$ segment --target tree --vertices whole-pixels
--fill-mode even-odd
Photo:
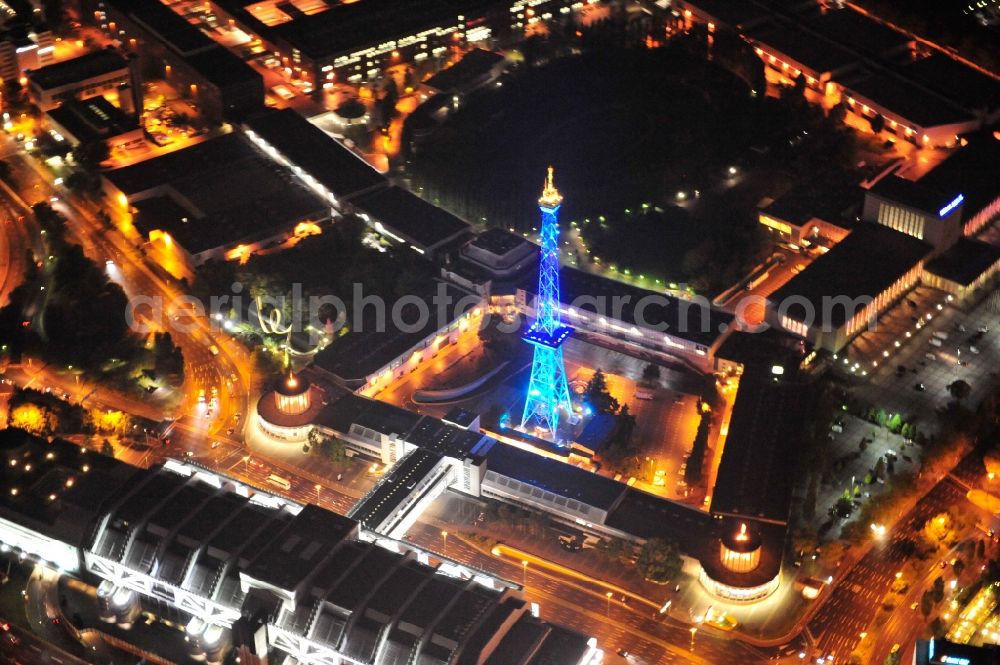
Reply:
[[[640,549],[636,563],[636,569],[643,578],[658,583],[666,583],[679,575],[683,564],[676,544],[657,538],[651,538],[645,542]]]
[[[30,402],[18,405],[11,411],[8,423],[10,427],[19,428],[34,434],[45,435],[58,431],[59,421],[55,414],[47,408]]]
[[[925,619],[929,616],[933,609],[934,604],[933,593],[929,591],[926,591],[922,594],[921,599],[920,610]]]
[[[901,652],[898,650],[894,652],[889,654],[888,654],[884,661],[884,665],[899,665],[901,661]]]
[[[107,143],[102,140],[97,140],[86,143],[82,143],[73,150],[73,157],[75,161],[85,168],[92,170],[96,170],[103,161],[107,160],[110,156],[110,149]]]
[[[935,603],[940,603],[944,596],[944,589],[945,587],[944,580],[940,575],[933,581],[932,592],[932,597]]]
[[[609,392],[605,375],[601,370],[597,370],[586,386],[585,391],[585,396],[592,408],[597,413],[605,413],[612,414],[617,412],[619,408],[619,403]]]
[[[175,345],[169,332],[154,333],[153,344],[154,368],[157,374],[169,377],[176,383],[183,382],[184,366],[183,351]]]
[[[642,374],[643,381],[654,382],[659,380],[661,376],[660,367],[653,363],[649,363],[644,368]]]
[[[874,468],[873,473],[875,479],[880,479],[884,478],[886,465],[884,456],[878,457],[878,459]]]
[[[985,559],[985,541],[981,539],[976,543],[976,558],[980,560]]]
[[[900,413],[895,413],[887,420],[886,427],[892,432],[898,432],[902,426],[902,419]]]
[[[113,446],[107,439],[103,439],[100,449],[100,454],[110,457],[114,458],[114,450]]]
[[[628,545],[623,539],[616,537],[609,537],[611,538],[601,540],[599,544],[601,545],[601,551],[611,562],[617,562],[625,558],[628,549]]]
[[[711,422],[711,412],[702,412],[701,417],[691,451],[687,459],[687,465],[685,469],[685,480],[690,484],[694,484],[701,481]]]
[[[625,452],[631,452],[633,447],[633,442],[632,438],[636,423],[636,419],[630,412],[628,404],[621,405],[621,407],[617,416],[617,422],[615,431],[611,439],[610,444],[618,450]]]
[[[847,114],[847,106],[842,102],[832,107],[829,112],[828,118],[835,123],[843,123]]]
[[[346,464],[349,459],[345,442],[339,438],[326,436],[314,426],[309,432],[307,436],[308,443],[312,446],[312,450],[324,456],[331,462],[337,465],[341,465]]]
[[[885,118],[879,113],[877,113],[869,119],[869,123],[872,131],[877,135],[881,133],[885,126]]]
[[[854,507],[853,501],[849,498],[841,496],[837,501],[834,508],[835,513],[838,517],[845,518],[849,517]]]
[[[926,521],[922,530],[922,534],[927,544],[931,547],[935,549],[941,546],[947,546],[954,542],[955,534],[955,526],[953,516],[948,512],[942,512],[931,518]]]
[[[954,572],[956,577],[960,577],[964,571],[966,564],[962,558],[958,558],[955,562],[953,566]]]
[[[959,379],[947,385],[948,392],[957,400],[961,401],[966,399],[971,394],[971,386],[966,381]]]

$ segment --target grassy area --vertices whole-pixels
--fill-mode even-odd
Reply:
[[[25,615],[25,603],[21,591],[26,588],[32,570],[31,566],[18,563],[16,558],[4,557],[0,560],[0,573],[6,572],[8,561],[13,561],[10,567],[10,579],[0,587],[0,617],[14,624],[26,629],[30,629]]]
[[[574,221],[589,249],[604,264],[670,282],[688,282],[703,290],[714,290],[736,278],[760,256],[763,240],[756,218],[756,203],[787,188],[806,160],[810,168],[836,161],[829,150],[832,130],[820,133],[826,142],[814,149],[814,127],[825,123],[797,99],[763,99],[734,75],[680,44],[658,49],[598,49],[519,70],[501,83],[470,96],[432,135],[415,146],[407,167],[414,187],[424,197],[474,221],[530,233],[537,227],[536,202],[548,164],[556,168],[556,183],[565,197],[561,218],[569,227]],[[574,247],[565,247],[568,258],[576,259]]]

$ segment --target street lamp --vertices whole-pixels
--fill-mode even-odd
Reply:
[[[608,591],[605,595],[606,595],[606,617],[610,618],[610,604],[612,596],[612,592]]]
[[[317,495],[317,503],[318,505],[320,501],[321,485],[322,484],[317,483],[316,485],[315,483],[315,488]]]
[[[528,560],[522,560],[522,587],[526,587],[526,572],[528,564]]]
[[[698,630],[698,628],[693,626],[694,627],[689,628],[691,636],[690,646],[692,651],[695,645],[695,637]]]
[[[245,467],[244,471],[245,475],[248,475],[248,463],[250,459],[249,455],[245,456],[243,456],[244,465]]]
[[[443,556],[447,556],[447,544],[448,532],[445,530],[441,530],[440,534],[443,540],[443,553],[442,551]]]

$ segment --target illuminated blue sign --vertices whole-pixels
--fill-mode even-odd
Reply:
[[[964,201],[964,195],[960,194],[958,196],[945,206],[939,210],[939,217],[943,218],[947,215],[957,207]]]
[[[941,662],[947,665],[970,665],[971,662],[969,658],[955,657],[946,655],[941,657]]]

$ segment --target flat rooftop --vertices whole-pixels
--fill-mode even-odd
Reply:
[[[848,236],[769,296],[768,300],[776,305],[786,301],[785,312],[790,318],[820,326],[840,327],[866,305],[862,298],[875,298],[920,262],[931,250],[930,244],[880,225],[867,223],[860,225]],[[839,304],[844,297],[852,302],[850,306]],[[832,306],[831,298],[838,298],[836,306]],[[807,313],[805,303],[809,304],[812,311]]]
[[[936,52],[917,59],[906,65],[902,71],[911,80],[949,98],[969,110],[981,110],[989,112],[1000,108],[1000,80],[980,72],[942,53]]]
[[[74,99],[66,100],[58,107],[47,112],[48,116],[83,144],[104,140],[138,129],[138,124],[135,119],[127,115],[104,98],[100,96],[81,101]]]
[[[417,449],[409,453],[392,468],[392,473],[383,476],[376,484],[350,511],[351,518],[357,520],[364,526],[370,529],[376,529],[410,494],[415,484],[424,479],[441,460],[441,455],[429,451]]]
[[[9,520],[29,524],[42,533],[58,536],[74,535],[76,545],[83,545],[82,538],[117,494],[143,472],[102,455],[85,452],[75,444],[59,439],[49,442],[20,430],[9,428],[0,431],[0,483],[5,489],[0,495],[0,515]],[[69,488],[66,483],[72,478]]]
[[[520,235],[498,227],[493,227],[475,237],[469,245],[501,257],[513,251],[526,246],[536,247],[535,245]]]
[[[458,459],[463,459],[471,455],[478,455],[485,454],[495,441],[481,433],[469,431],[457,426],[451,425],[431,416],[425,416],[420,421],[406,436],[407,442],[426,450],[442,455]]]
[[[169,48],[181,56],[210,49],[216,46],[215,42],[197,28],[167,6],[158,0],[108,0],[110,5],[120,12],[129,16],[139,23],[148,31],[155,35]]]
[[[927,272],[963,286],[968,286],[1000,261],[1000,247],[964,237],[945,252],[926,264],[924,270]]]
[[[291,163],[299,167],[314,178],[339,200],[348,200],[365,193],[388,186],[388,180],[354,153],[292,109],[266,111],[247,120],[244,125],[252,132],[272,146]]]
[[[358,522],[314,505],[306,505],[268,544],[265,548],[257,553],[246,573],[251,577],[282,589],[295,589],[303,579],[314,571],[319,564],[340,542],[353,536]]]
[[[33,70],[28,73],[29,82],[43,90],[55,89],[74,84],[89,79],[116,73],[127,73],[128,64],[124,58],[115,51],[108,49],[88,53],[77,57]]]
[[[802,226],[816,218],[846,229],[853,228],[853,216],[860,207],[863,198],[857,174],[843,173],[840,177],[806,178],[800,181],[761,211],[765,214],[795,226]]]
[[[706,512],[632,488],[627,488],[621,501],[609,514],[605,522],[608,526],[641,538],[662,538],[677,544],[681,551],[690,556],[698,556],[707,531],[711,529],[712,517]]]
[[[806,26],[841,46],[868,56],[876,57],[905,47],[909,43],[910,38],[860,13],[848,8],[837,10],[832,9],[822,10],[817,6],[813,6],[799,16]]]
[[[166,231],[186,250],[193,253],[263,237],[303,220],[321,221],[329,217],[329,205],[298,182],[288,170],[264,156],[242,134],[234,132],[122,168],[104,172],[103,176],[127,196],[139,212],[135,218],[135,225],[144,235],[157,228]]]
[[[220,4],[263,36],[282,40],[314,60],[319,60],[350,53],[391,40],[415,34],[431,28],[458,24],[458,16],[462,14],[467,22],[476,17],[483,7],[493,4],[479,0],[409,0],[403,3],[392,0],[363,0],[359,2],[343,3],[328,2],[326,8],[314,13],[306,14],[296,10],[290,2],[286,11],[281,3],[274,7],[277,13],[265,22],[257,18],[249,9],[254,3],[243,0],[221,0]]]
[[[749,36],[754,42],[758,42],[768,51],[783,54],[819,74],[839,71],[855,66],[859,60],[858,55],[838,45],[832,41],[804,31],[800,25],[781,21],[774,21],[762,24],[749,30]]]
[[[928,127],[969,121],[974,119],[974,115],[951,100],[920,86],[914,82],[905,78],[905,74],[888,70],[868,68],[853,72],[839,80],[847,89],[848,96],[853,92],[864,97],[871,102],[895,113],[920,127]]]
[[[346,381],[361,381],[382,368],[436,331],[457,320],[473,306],[465,292],[449,284],[443,290],[452,298],[442,320],[438,320],[438,307],[432,302],[437,289],[431,288],[421,294],[413,294],[426,302],[430,316],[425,317],[424,324],[420,329],[403,331],[394,325],[391,316],[385,316],[384,325],[379,328],[371,321],[367,322],[360,328],[338,337],[314,356],[312,365]],[[416,320],[411,307],[402,307],[403,319],[411,322]]]
[[[442,70],[423,83],[427,86],[443,92],[449,92],[462,89],[475,82],[478,78],[489,74],[491,70],[506,59],[503,55],[482,49],[477,48],[465,54],[461,60]]]
[[[811,413],[810,387],[792,380],[775,381],[770,371],[759,368],[754,371],[745,371],[741,379],[729,423],[729,427],[712,497],[711,513],[732,516],[740,516],[782,524],[788,521],[794,477],[788,470],[795,458],[803,432],[804,418]],[[794,368],[786,368],[784,376],[794,375]]]
[[[244,61],[211,39],[197,27],[158,0],[109,0],[112,6],[138,23],[146,30],[154,35],[169,49],[181,57],[206,80],[221,89],[247,82],[259,82],[263,88],[263,80],[260,74]]]
[[[939,189],[925,179],[916,182],[891,174],[876,182],[870,189],[871,192],[887,199],[916,209],[936,217],[943,208],[956,198],[960,191],[943,191]]]
[[[503,443],[497,443],[487,455],[487,470],[514,479],[543,491],[607,511],[614,507],[627,488],[624,484],[563,462],[525,451]]]
[[[742,0],[696,0],[690,3],[709,15],[725,24],[735,28],[767,18],[771,15],[771,10],[759,2]]]
[[[593,313],[611,318],[613,299],[619,296],[621,305],[621,318],[623,322],[643,328],[663,328],[661,332],[707,347],[711,346],[732,324],[734,315],[715,308],[661,293],[651,291],[565,266],[560,269],[561,299],[564,305],[573,307],[579,311]],[[636,321],[636,306],[641,302],[648,304],[642,312],[642,323]],[[606,311],[596,312],[595,299],[606,304]],[[537,282],[537,273],[527,290],[534,294]],[[572,325],[573,321],[571,317],[566,323]]]
[[[426,201],[408,190],[394,186],[363,195],[352,202],[356,210],[370,216],[373,222],[378,221],[392,233],[401,235],[405,241],[413,244],[423,250],[435,248],[463,233],[471,233],[471,227],[464,221],[455,215]]]
[[[412,430],[421,419],[421,415],[391,404],[346,392],[338,398],[329,402],[320,413],[316,423],[345,434],[354,423],[364,426],[386,435],[395,434],[402,437]]]
[[[997,177],[996,168],[1000,161],[1000,140],[988,131],[966,137],[968,143],[954,152],[918,181],[920,185],[936,191],[959,193],[964,194],[963,215],[966,220],[975,215],[995,200],[1000,197],[1000,181]]]

